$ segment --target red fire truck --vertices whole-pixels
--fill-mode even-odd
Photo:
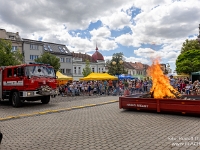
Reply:
[[[9,100],[13,107],[18,107],[22,106],[23,102],[26,101],[35,101],[40,100],[44,104],[48,104],[50,100],[50,96],[56,94],[56,85],[57,87],[56,77],[54,69],[50,66],[45,64],[35,63],[31,63],[29,64],[25,64],[13,66],[8,66],[0,67],[0,100]]]

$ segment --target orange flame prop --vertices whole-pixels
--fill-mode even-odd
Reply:
[[[153,59],[153,63],[151,67],[149,67],[148,72],[148,73],[152,78],[153,85],[151,89],[151,92],[153,92],[153,97],[156,98],[176,98],[176,96],[170,91],[178,91],[174,89],[170,84],[169,78],[163,74],[163,70],[162,72],[161,67],[159,63],[158,59],[154,60]]]

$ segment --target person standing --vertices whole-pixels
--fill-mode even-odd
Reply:
[[[108,82],[109,86],[108,91],[108,95],[109,95],[112,89],[113,84],[112,80],[109,80]]]
[[[186,86],[185,82],[181,80],[180,83],[180,91],[182,94],[185,93],[185,88]]]
[[[143,83],[143,91],[147,93],[148,81],[145,79]]]
[[[0,145],[3,137],[3,135],[0,130]]]
[[[108,86],[108,82],[106,80],[103,82],[105,90],[104,94],[106,95],[107,93]]]
[[[176,84],[175,80],[171,74],[170,76],[170,85],[174,87],[175,89],[175,84]]]

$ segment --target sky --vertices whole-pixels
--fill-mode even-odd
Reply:
[[[175,71],[175,65],[176,59],[180,52],[183,42],[187,39],[196,39],[199,34],[200,14],[200,0],[115,0],[35,0],[31,1],[23,0],[0,0],[0,28],[4,29],[8,32],[19,32],[21,37],[30,39],[56,43],[65,44],[71,52],[78,52],[85,53],[92,55],[95,51],[97,45],[100,53],[103,55],[105,60],[111,59],[113,54],[121,52],[124,54],[124,60],[128,62],[139,62],[150,65],[152,64],[152,58],[156,58],[159,57],[161,63],[168,63],[171,69]]]

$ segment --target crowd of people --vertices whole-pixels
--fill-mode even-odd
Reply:
[[[136,79],[132,80],[128,79],[123,79],[125,80],[114,80],[94,81],[78,81],[68,82],[64,85],[59,85],[58,88],[58,95],[65,96],[78,96],[83,95],[81,96],[103,95],[107,95],[120,96],[124,95],[124,90],[129,91],[129,94],[142,93],[149,93],[152,86],[152,82],[151,79],[146,79],[142,80]],[[193,82],[187,77],[183,78],[173,78],[173,76],[170,76],[169,80],[171,85],[182,94],[188,94],[186,95],[194,94],[192,95],[200,94],[200,83],[198,80]]]
[[[124,90],[129,90],[130,92],[130,94],[138,93],[142,93],[149,92],[152,85],[152,84],[151,80],[133,80],[126,79],[122,80],[114,80],[94,81],[78,81],[68,82],[64,85],[62,85],[58,86],[59,95],[64,96],[70,96],[89,95],[87,96],[96,95],[113,95],[117,96],[118,95],[120,96],[124,94]]]
[[[193,82],[191,80],[189,77],[177,78],[173,78],[173,76],[170,76],[170,84],[177,90],[182,94],[191,95],[199,95],[200,93],[200,84],[199,80],[197,80]]]

